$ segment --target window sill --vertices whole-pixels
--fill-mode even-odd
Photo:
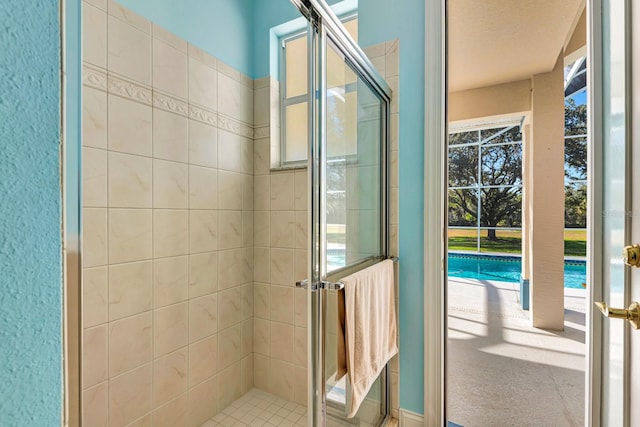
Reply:
[[[277,165],[272,165],[271,164],[270,171],[274,172],[279,171],[302,170],[303,170],[307,169],[307,165],[305,161],[304,163],[293,163]]]

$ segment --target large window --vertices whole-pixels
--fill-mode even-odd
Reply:
[[[306,32],[296,32],[281,38],[280,72],[281,110],[281,141],[280,154],[281,164],[292,166],[306,162],[307,156],[308,124],[307,37]],[[327,105],[328,113],[334,118],[333,122],[327,124],[328,143],[340,144],[344,147],[343,152],[335,155],[355,154],[356,146],[356,102],[343,102],[356,97],[356,76],[344,64],[344,60],[332,49],[327,49],[327,76],[328,100]],[[341,20],[351,36],[357,41],[358,27],[357,15],[350,15]]]
[[[586,93],[586,58],[582,57],[565,68],[565,209],[565,255],[572,256],[586,256],[587,199],[587,116]]]
[[[521,241],[522,199],[522,138],[519,124],[507,126],[468,130],[454,132],[449,135],[449,168],[448,197],[449,245],[450,249],[504,252],[520,251]]]
[[[565,106],[565,228],[586,228],[586,203],[587,181],[587,164],[586,160],[587,146],[586,117],[586,105],[576,105],[573,100],[568,100]]]

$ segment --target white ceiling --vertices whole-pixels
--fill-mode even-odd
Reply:
[[[521,80],[536,74],[552,70],[560,53],[569,39],[584,7],[584,0],[448,0],[448,20],[449,90],[453,92]]]

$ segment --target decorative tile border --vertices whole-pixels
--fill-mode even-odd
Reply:
[[[254,128],[254,133],[253,138],[256,139],[268,138],[270,135],[270,125]]]
[[[160,92],[153,90],[153,106],[185,117],[189,117],[190,113],[188,103]]]
[[[83,85],[107,92],[107,75],[106,71],[96,67],[91,66],[85,63],[83,67],[82,77]]]
[[[252,126],[239,121],[230,117],[213,112],[196,105],[190,104],[186,101],[128,80],[115,75],[109,74],[105,71],[84,63],[83,72],[83,84],[87,86],[129,99],[198,121],[249,138],[265,138],[269,136],[269,125],[255,130]]]
[[[226,130],[251,139],[254,137],[254,127],[250,126],[224,115],[218,113],[218,128],[221,129]]]
[[[189,107],[189,118],[199,121],[212,126],[218,126],[217,113],[209,111],[197,106],[190,104]]]
[[[118,95],[148,105],[152,105],[152,90],[135,83],[123,79],[114,75],[110,74],[108,76],[108,92],[111,94]]]

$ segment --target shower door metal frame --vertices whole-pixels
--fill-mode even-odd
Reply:
[[[327,245],[326,238],[326,160],[326,88],[327,84],[326,61],[327,44],[329,39],[343,56],[346,63],[380,100],[380,136],[382,140],[380,151],[380,190],[380,213],[381,259],[389,257],[389,204],[390,110],[391,90],[361,49],[348,33],[330,7],[323,0],[290,0],[309,21],[308,29],[309,143],[307,169],[310,192],[308,200],[308,218],[309,242],[307,296],[310,358],[308,370],[308,383],[311,391],[308,395],[308,421],[310,426],[325,426],[327,415],[325,369],[325,348],[326,298],[321,286],[327,279],[326,262]],[[381,374],[383,378],[382,415],[381,426],[390,419],[390,385],[389,370],[386,366]]]

